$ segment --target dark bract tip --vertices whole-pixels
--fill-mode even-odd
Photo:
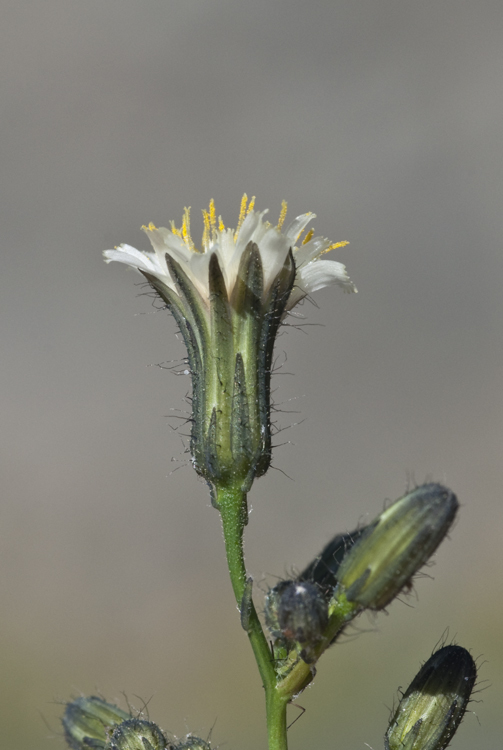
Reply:
[[[440,649],[431,656],[418,673],[403,696],[391,721],[385,737],[385,750],[445,750],[462,720],[476,680],[476,667],[473,659],[467,650],[459,646],[451,645]]]

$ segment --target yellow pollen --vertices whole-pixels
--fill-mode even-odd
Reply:
[[[243,222],[246,214],[247,202],[247,194],[244,194],[241,200],[239,217],[236,230],[234,234],[234,240],[236,240],[239,234],[240,229]]]
[[[320,255],[322,255],[329,252],[334,249],[343,247],[351,243],[348,242],[350,241],[341,241],[332,244],[327,248],[320,253]]]
[[[305,237],[302,242],[302,245],[304,245],[308,243],[312,238],[314,234],[314,228],[311,228]]]
[[[211,199],[209,205],[209,218],[210,226],[212,231],[212,235],[213,239],[215,239],[216,229],[216,221],[215,206],[214,201],[215,200]]]
[[[277,229],[281,229],[282,226],[285,220],[286,215],[287,211],[287,201],[283,200],[281,205],[281,209],[279,218],[277,226]]]
[[[252,197],[249,204],[247,209],[246,212],[247,216],[253,209],[255,204],[255,196],[252,196]]]
[[[218,223],[218,228],[220,232],[226,231],[225,230],[225,226],[221,217],[220,215],[218,218],[219,225]]]
[[[171,230],[174,235],[179,237],[182,238],[182,234],[181,230],[176,227],[174,221],[172,220],[171,219],[170,224]]]
[[[141,229],[145,231],[153,231],[157,230],[157,228],[151,221],[148,226],[144,225],[142,225]]]
[[[209,246],[210,238],[210,220],[209,213],[204,209],[202,210],[203,216],[204,228],[202,238],[202,248],[205,249]]]
[[[184,210],[182,229],[182,237],[185,243],[191,250],[195,250],[194,244],[190,232],[190,207],[185,207]]]

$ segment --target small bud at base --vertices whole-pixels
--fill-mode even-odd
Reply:
[[[209,743],[197,737],[193,736],[187,736],[185,740],[175,746],[172,750],[211,750],[211,747]]]
[[[464,715],[476,678],[476,667],[473,659],[467,650],[454,644],[438,650],[423,666],[405,693],[394,714],[385,737],[385,750],[444,750],[450,742]]]
[[[117,726],[114,731],[109,742],[106,746],[106,750],[164,750],[168,747],[166,738],[158,726],[152,722],[138,719],[130,719]]]
[[[267,625],[273,635],[303,644],[315,644],[322,638],[322,634],[328,623],[328,602],[315,584],[307,582],[283,581],[271,590],[266,599],[265,616]]]
[[[62,721],[66,740],[71,750],[83,750],[89,748],[104,748],[114,727],[124,721],[130,719],[130,715],[115,705],[111,704],[96,696],[89,696],[79,698],[67,704]]]

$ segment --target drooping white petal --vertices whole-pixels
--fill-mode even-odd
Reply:
[[[153,253],[140,251],[130,245],[124,244],[114,249],[104,251],[105,262],[117,261],[128,265],[139,271],[145,271],[148,273],[160,276],[165,276],[169,277],[169,273],[165,264]]]
[[[298,269],[294,287],[288,301],[287,308],[289,310],[303,298],[307,295],[319,290],[320,289],[335,284],[341,286],[345,292],[357,292],[357,289],[347,274],[346,267],[341,263],[334,261],[314,261],[299,269]]]
[[[300,270],[299,279],[307,293],[312,293],[324,287],[335,283],[339,285],[347,292],[356,292],[356,288],[347,273],[345,265],[337,261],[319,260],[306,265]]]

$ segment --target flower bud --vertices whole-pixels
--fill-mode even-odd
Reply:
[[[337,573],[340,565],[344,557],[363,534],[365,526],[350,533],[336,535],[323,549],[319,555],[296,578],[297,581],[307,581],[315,583],[322,588],[324,592],[328,593],[337,585]]]
[[[124,721],[130,719],[130,715],[113,704],[108,703],[96,696],[91,696],[79,698],[67,704],[62,721],[65,737],[71,750],[85,750],[89,748],[104,748],[114,727]]]
[[[275,637],[283,637],[288,640],[309,645],[317,643],[322,637],[323,632],[328,623],[328,604],[324,596],[316,585],[308,582],[282,581],[270,591],[266,598],[265,609],[265,617],[267,626]]]
[[[158,726],[152,722],[138,719],[129,719],[116,727],[111,737],[109,742],[106,746],[106,750],[166,750],[168,744],[165,736]]]
[[[459,505],[456,496],[448,489],[438,484],[431,483],[419,487],[394,503],[371,523],[343,560],[338,569],[337,577],[348,601],[354,602],[364,608],[379,610],[387,606],[410,581],[412,576],[427,562],[447,533],[454,519]]]
[[[462,647],[451,645],[438,650],[423,666],[403,696],[391,721],[385,737],[385,750],[444,750],[452,739],[464,715],[476,678],[476,666],[470,654]]]

